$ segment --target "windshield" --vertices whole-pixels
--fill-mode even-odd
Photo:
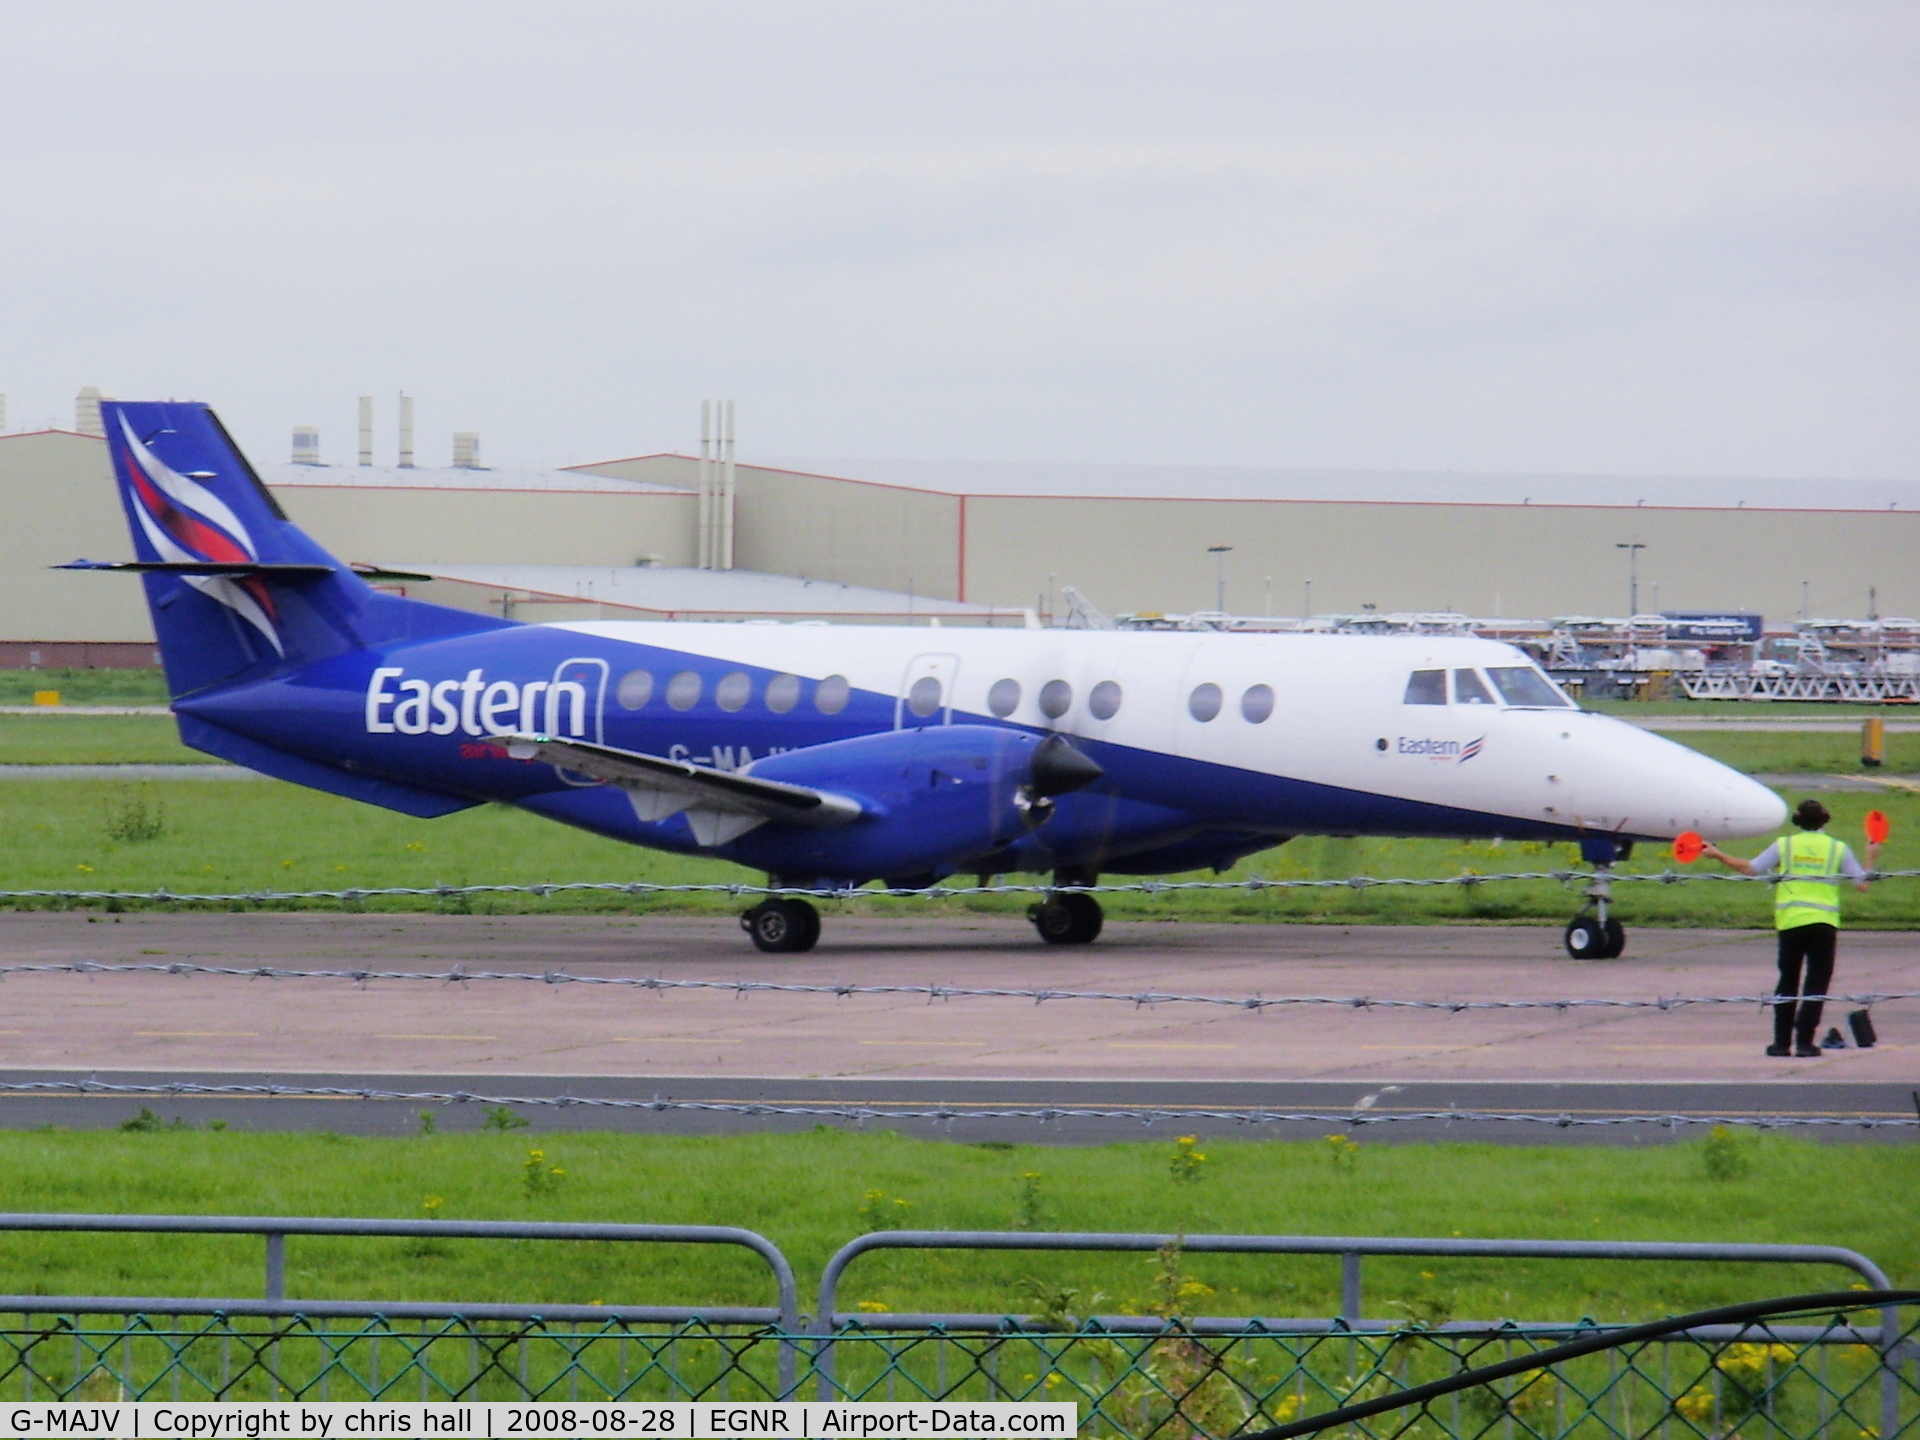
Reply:
[[[1445,705],[1447,701],[1446,680],[1445,670],[1418,670],[1412,673],[1403,698],[1404,704],[1433,705]]]
[[[1472,669],[1455,669],[1454,674],[1454,690],[1455,702],[1459,704],[1492,705],[1496,703],[1492,695]]]
[[[1511,706],[1565,708],[1572,704],[1539,670],[1529,666],[1490,667],[1487,673],[1507,704]]]

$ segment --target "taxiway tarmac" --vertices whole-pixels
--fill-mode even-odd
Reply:
[[[0,1080],[93,1074],[138,1080],[275,1076],[385,1088],[547,1095],[612,1085],[607,1094],[796,1103],[817,1098],[880,1107],[991,1106],[1349,1111],[1361,1095],[1400,1084],[1380,1105],[1586,1114],[1688,1111],[1905,1115],[1920,1042],[1920,1000],[1876,1006],[1880,1045],[1785,1062],[1763,1056],[1768,1019],[1756,1003],[1653,1009],[1398,1010],[1375,1007],[1265,1008],[1102,1001],[649,990],[532,980],[416,981],[147,974],[14,973],[0,989]],[[192,964],[333,970],[488,971],[614,977],[1175,992],[1226,997],[1322,996],[1470,1001],[1759,995],[1773,978],[1769,932],[1637,929],[1620,961],[1572,963],[1548,928],[1116,923],[1089,949],[1045,950],[1017,918],[834,916],[820,950],[801,957],[759,956],[729,918],[150,913],[115,916],[41,912],[0,915],[0,963]],[[163,1105],[166,1114],[337,1129],[417,1127],[418,1104],[197,1100]],[[1920,951],[1904,933],[1849,932],[1836,990],[1920,991]],[[0,1099],[0,1124],[116,1123],[137,1107],[121,1099]],[[1626,1131],[1485,1126],[1477,1138],[1624,1138]],[[734,1127],[739,1119],[673,1111],[646,1120],[648,1128]],[[614,1112],[573,1110],[541,1123],[604,1124]],[[1052,1138],[1096,1138],[1090,1121],[1061,1122]],[[980,1120],[947,1126],[959,1139],[983,1136]],[[1138,1122],[1111,1122],[1097,1134],[1137,1133]]]

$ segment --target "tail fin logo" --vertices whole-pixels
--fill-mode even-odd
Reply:
[[[139,440],[123,416],[117,417],[124,443],[125,478],[134,500],[133,511],[145,537],[159,558],[169,562],[245,563],[259,559],[257,549],[246,528],[226,503],[195,479],[173,471]],[[265,583],[259,578],[232,579],[220,576],[183,576],[185,583],[232,610],[262,634],[280,656],[286,654],[276,629],[277,610]]]

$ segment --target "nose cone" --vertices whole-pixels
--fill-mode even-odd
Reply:
[[[1566,728],[1570,740],[1580,746],[1579,812],[1588,827],[1653,838],[1667,838],[1691,829],[1712,840],[1745,838],[1778,830],[1785,822],[1786,806],[1777,794],[1748,777],[1699,752],[1610,717],[1584,716]]]
[[[1724,815],[1723,828],[1715,831],[1701,827],[1701,833],[1708,839],[1729,839],[1750,837],[1777,831],[1783,827],[1787,818],[1787,804],[1777,793],[1747,776],[1728,770],[1721,807]]]

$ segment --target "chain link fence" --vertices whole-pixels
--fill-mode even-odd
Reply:
[[[1384,1329],[1327,1322],[1008,1318],[982,1330],[931,1323],[881,1329],[847,1319],[828,1337],[791,1335],[778,1326],[569,1319],[308,1315],[19,1313],[0,1314],[0,1398],[25,1401],[360,1399],[445,1401],[756,1400],[782,1397],[780,1352],[799,1343],[813,1360],[794,1378],[802,1388],[816,1383],[819,1358],[833,1354],[833,1393],[847,1400],[1070,1400],[1080,1405],[1081,1435],[1113,1440],[1200,1440],[1255,1432],[1595,1332],[1593,1325],[1451,1324]],[[1443,1440],[1525,1440],[1742,1437],[1751,1440],[1891,1440],[1920,1432],[1920,1309],[1908,1308],[1892,1346],[1884,1342],[1877,1311],[1811,1325],[1719,1327],[1626,1346],[1339,1429],[1343,1436]]]

